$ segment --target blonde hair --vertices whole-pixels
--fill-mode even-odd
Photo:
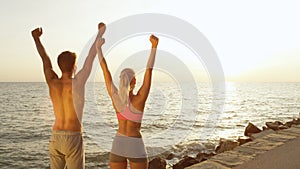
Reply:
[[[123,105],[127,105],[128,104],[130,88],[131,80],[135,77],[135,73],[133,69],[127,68],[126,68],[122,70],[120,74],[119,91],[118,93],[120,100]]]

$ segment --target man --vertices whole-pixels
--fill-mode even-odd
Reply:
[[[82,69],[75,75],[76,54],[68,51],[62,52],[58,57],[58,64],[63,76],[60,77],[53,71],[50,59],[46,52],[46,51],[40,40],[40,36],[42,35],[42,28],[37,28],[31,32],[38,52],[43,62],[43,68],[51,99],[54,111],[55,119],[49,144],[50,158],[50,167],[56,169],[68,167],[68,169],[75,169],[84,168],[84,160],[85,162],[82,132],[82,120],[84,101],[85,85],[89,76],[90,75],[94,59],[97,53],[95,45],[96,41],[93,44],[86,59]],[[101,38],[105,31],[105,24],[99,22],[98,27],[98,33],[96,39]]]

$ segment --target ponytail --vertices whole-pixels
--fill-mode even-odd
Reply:
[[[131,81],[135,75],[134,71],[132,69],[128,68],[124,69],[123,69],[120,75],[119,91],[118,93],[121,103],[121,105],[127,105],[129,102],[129,97],[130,85]]]

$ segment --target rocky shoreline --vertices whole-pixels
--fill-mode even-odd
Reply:
[[[186,155],[180,158],[180,159],[176,164],[172,165],[167,163],[167,161],[171,160],[176,156],[172,153],[162,155],[153,159],[149,163],[149,169],[183,169],[192,165],[203,162],[218,154],[222,153],[226,151],[232,150],[236,147],[242,145],[246,143],[262,137],[269,134],[274,133],[279,130],[284,130],[290,128],[295,125],[300,125],[300,112],[299,117],[292,120],[284,123],[279,121],[270,122],[266,122],[262,129],[259,128],[250,122],[248,124],[244,132],[244,136],[238,136],[236,140],[230,139],[220,139],[219,143],[213,150],[209,150],[198,152],[196,156],[194,155]]]

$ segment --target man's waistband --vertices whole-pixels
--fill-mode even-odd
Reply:
[[[82,132],[78,131],[74,131],[64,130],[52,130],[52,134],[55,135],[82,135]]]

